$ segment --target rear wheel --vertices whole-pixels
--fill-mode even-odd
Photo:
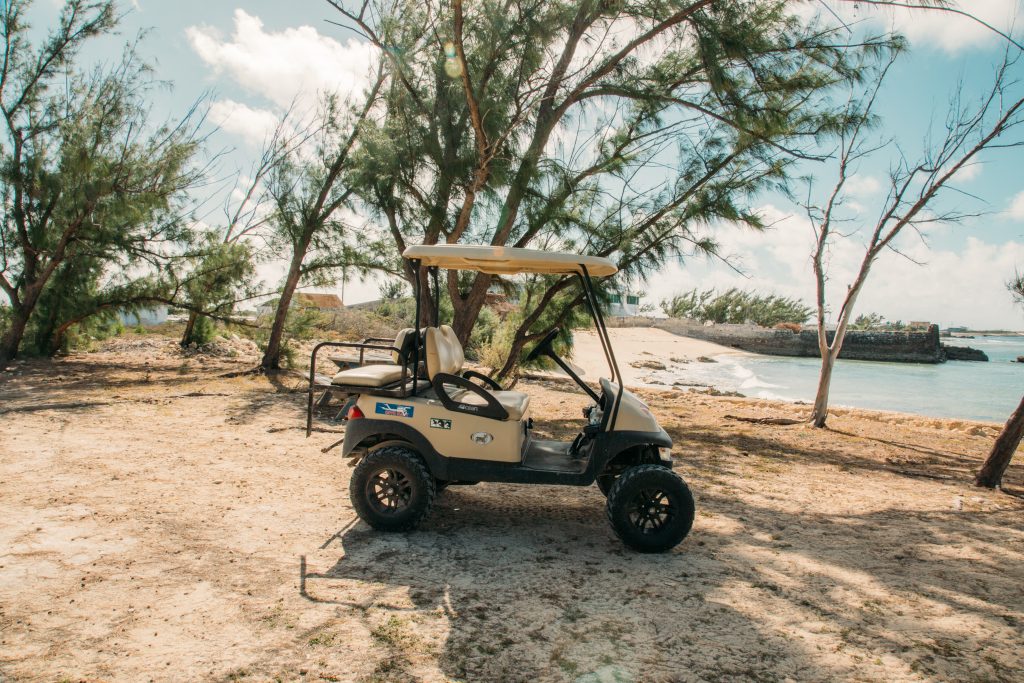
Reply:
[[[672,548],[682,541],[691,529],[695,514],[695,505],[691,492],[681,477],[671,470],[658,465],[638,465],[626,469],[611,486],[607,501],[607,516],[616,535],[628,546],[638,551],[648,553],[663,552]]]
[[[389,446],[372,452],[362,459],[353,472],[350,484],[350,494],[353,505],[359,517],[375,529],[386,531],[407,531],[415,528],[431,510],[436,491],[434,480],[420,456],[411,449],[401,446]]]

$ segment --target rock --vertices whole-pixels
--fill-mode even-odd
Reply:
[[[665,364],[659,361],[653,360],[642,360],[638,361],[634,361],[629,364],[632,367],[640,369],[667,370],[667,368]]]
[[[969,347],[962,347],[942,345],[942,350],[946,360],[961,361],[988,362],[989,358],[983,351]]]
[[[671,357],[670,360],[671,362],[679,364],[686,364],[690,363],[690,360],[685,358]]]
[[[716,363],[717,361],[712,358],[704,356],[699,356],[697,359],[698,362],[705,363]]]
[[[1018,356],[1015,362],[1020,363],[1024,363],[1024,356]]]

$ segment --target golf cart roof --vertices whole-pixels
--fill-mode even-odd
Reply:
[[[570,253],[484,245],[419,245],[408,247],[403,254],[404,259],[419,260],[422,266],[433,266],[445,269],[472,270],[490,274],[540,273],[547,274],[562,274],[583,273],[583,266],[591,276],[608,276],[617,273],[617,266],[607,258],[589,255],[579,255]]]

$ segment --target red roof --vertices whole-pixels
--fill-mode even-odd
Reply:
[[[295,298],[295,303],[301,306],[311,307],[323,310],[336,309],[340,309],[344,307],[342,300],[336,294],[310,293],[296,293]]]

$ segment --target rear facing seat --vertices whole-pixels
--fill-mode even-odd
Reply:
[[[443,373],[460,377],[465,359],[463,348],[452,328],[446,324],[439,327],[427,328],[425,345],[428,376],[431,381],[439,374]],[[479,387],[493,398],[508,412],[508,419],[521,420],[529,407],[530,399],[526,393],[513,391],[495,390],[488,387]],[[466,389],[459,389],[446,394],[453,402],[483,407],[487,405],[487,401],[473,391]]]
[[[341,371],[333,376],[331,383],[337,385],[377,388],[383,387],[400,381],[402,375],[404,358],[411,350],[414,339],[413,328],[406,328],[397,333],[393,346],[400,351],[392,351],[391,354],[394,365],[384,364],[366,365],[359,367]],[[407,373],[407,377],[412,377],[411,367]]]

